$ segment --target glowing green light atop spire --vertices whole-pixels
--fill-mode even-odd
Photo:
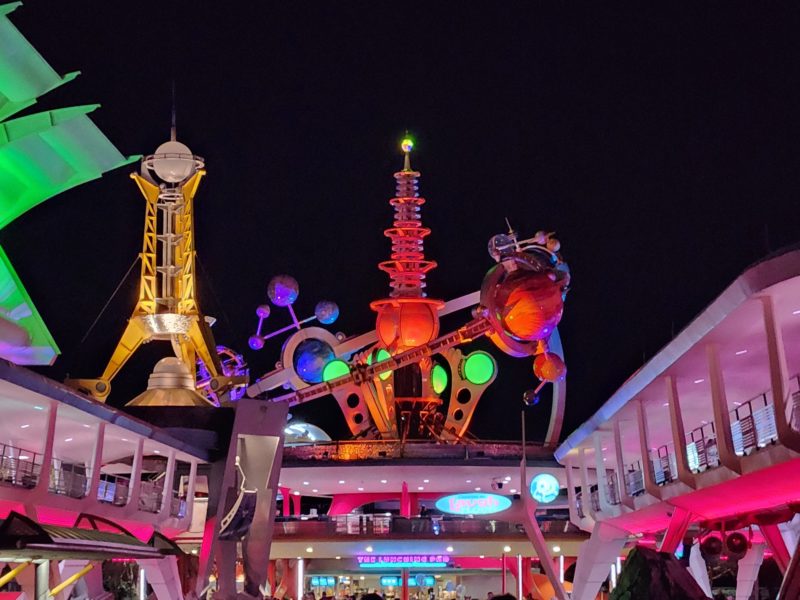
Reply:
[[[492,356],[483,351],[477,351],[468,355],[464,360],[462,364],[462,369],[464,377],[470,382],[476,385],[483,385],[490,381],[494,376],[496,369],[496,364]]]
[[[438,395],[444,391],[448,383],[448,376],[446,371],[443,366],[439,364],[435,364],[431,371],[431,382],[434,392]]]
[[[409,137],[405,137],[401,143],[401,149],[406,153],[410,153],[414,146],[414,140]]]
[[[324,367],[322,377],[323,381],[327,382],[349,374],[350,370],[348,363],[339,359],[335,359],[331,361]]]

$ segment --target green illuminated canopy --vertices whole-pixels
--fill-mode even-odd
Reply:
[[[0,229],[34,206],[68,189],[101,176],[104,172],[135,161],[140,157],[125,158],[86,115],[99,106],[92,105],[58,109],[7,120],[12,115],[34,104],[39,96],[73,79],[77,72],[60,77],[8,19],[8,15],[20,6],[21,1],[0,5]],[[0,248],[0,355],[18,364],[52,364],[59,350],[4,252]]]
[[[86,115],[96,109],[99,105],[90,105],[55,110],[19,118],[0,124],[0,229],[31,208],[53,196],[82,183],[100,177],[104,172],[135,161],[137,157],[124,157]]]
[[[0,121],[35,103],[38,97],[75,78],[80,73],[76,72],[70,73],[63,77],[59,76],[11,22],[7,15],[20,6],[21,1],[0,5]]]
[[[60,351],[23,286],[4,251],[0,247],[0,319],[4,320],[3,326],[17,327],[27,332],[28,341],[23,345],[15,345],[2,344],[1,352],[3,356],[17,364],[30,365],[51,365]]]

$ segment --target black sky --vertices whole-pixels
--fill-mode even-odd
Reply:
[[[566,434],[583,420],[752,261],[798,239],[800,7],[794,2],[647,4],[540,2],[501,3],[277,2],[59,2],[28,0],[11,18],[58,72],[83,71],[76,81],[42,98],[37,109],[101,102],[93,118],[124,154],[151,153],[168,135],[172,80],[176,81],[179,138],[207,160],[209,175],[197,199],[201,298],[205,311],[218,317],[217,341],[244,351],[255,375],[266,372],[278,357],[277,344],[255,354],[245,346],[271,275],[287,271],[301,281],[299,312],[309,315],[318,298],[338,301],[343,313],[335,329],[353,335],[374,326],[368,302],[388,292],[387,277],[375,268],[390,247],[382,232],[391,220],[392,173],[401,166],[397,143],[406,128],[418,139],[413,163],[422,173],[425,223],[433,229],[425,249],[440,265],[428,278],[430,294],[447,299],[477,289],[491,262],[486,252],[487,238],[503,229],[506,215],[526,235],[542,229],[557,230],[574,279],[561,328],[569,368]],[[48,375],[98,376],[133,308],[136,278],[128,280],[85,343],[78,343],[141,248],[143,203],[124,168],[46,202],[0,232],[1,241],[64,353]],[[502,360],[500,377],[484,396],[472,431],[486,438],[517,437],[521,394],[533,384],[529,360]],[[169,348],[151,343],[116,379],[111,403],[120,404],[143,388],[152,363]],[[326,398],[296,412],[338,434],[345,430],[334,403]],[[542,405],[528,411],[529,424],[543,434],[549,407]]]

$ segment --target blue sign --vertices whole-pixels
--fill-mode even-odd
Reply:
[[[551,503],[558,497],[560,490],[560,483],[556,477],[548,473],[539,473],[531,480],[530,487],[530,495],[538,502],[544,504]]]
[[[331,576],[312,576],[311,579],[311,587],[335,587],[336,583],[335,577]]]
[[[424,575],[417,575],[409,578],[408,583],[410,587],[421,585],[428,587],[434,587],[435,583],[435,579],[434,576]],[[382,576],[380,579],[380,585],[383,587],[399,587],[401,584],[401,578],[397,576]]]
[[[511,505],[511,501],[508,497],[494,494],[484,493],[466,493],[446,496],[436,501],[435,505],[437,509],[445,513],[461,515],[486,515],[501,512],[508,509]]]

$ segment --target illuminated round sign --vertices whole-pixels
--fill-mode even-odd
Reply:
[[[531,480],[530,487],[530,495],[538,502],[544,504],[553,502],[559,494],[560,490],[560,483],[556,477],[548,473],[539,473]]]
[[[511,500],[507,497],[494,494],[482,493],[466,493],[446,496],[436,501],[435,505],[437,509],[445,513],[461,515],[484,515],[497,513],[508,509],[511,505]]]

